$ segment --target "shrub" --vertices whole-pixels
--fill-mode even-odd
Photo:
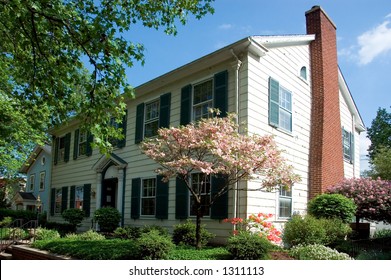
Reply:
[[[313,216],[317,218],[326,218],[331,219],[338,218],[347,223],[351,222],[355,214],[357,206],[355,204],[353,200],[346,197],[340,194],[321,194],[310,200],[308,204],[308,213]]]
[[[46,222],[45,227],[45,228],[50,229],[52,229],[57,230],[61,237],[64,237],[66,234],[74,232],[74,226],[68,223],[49,222]]]
[[[116,208],[110,207],[104,207],[95,211],[94,216],[95,219],[98,223],[102,232],[112,232],[117,228],[119,223],[121,219],[121,216],[119,212]]]
[[[373,237],[376,238],[391,238],[391,229],[379,229],[381,230],[376,230]]]
[[[325,229],[326,235],[324,241],[321,243],[324,245],[333,245],[337,243],[337,242],[345,239],[352,231],[352,229],[349,224],[344,223],[343,221],[337,218],[333,218],[335,219],[319,219],[320,221],[321,226]]]
[[[20,228],[1,228],[1,235],[2,239],[25,239],[29,237],[29,234],[24,230]]]
[[[141,228],[139,227],[130,226],[126,226],[124,227],[119,227],[114,230],[114,234],[112,235],[116,238],[127,239],[136,239],[140,237],[141,235]]]
[[[140,229],[141,231],[141,233],[147,233],[153,230],[157,230],[158,231],[160,235],[165,236],[169,236],[169,233],[167,229],[161,226],[157,225],[145,225]]]
[[[6,217],[11,217],[13,221],[14,220],[18,219],[22,219],[24,221],[21,223],[25,223],[31,220],[36,220],[37,216],[35,212],[26,210],[20,210],[4,209],[0,209],[0,220],[2,220]]]
[[[177,245],[186,245],[195,246],[196,244],[196,226],[192,221],[188,220],[184,223],[178,224],[174,226],[173,234],[172,239],[173,237],[173,242]],[[201,246],[205,246],[212,237],[216,236],[205,229],[205,225],[201,225]]]
[[[75,228],[80,225],[85,216],[85,211],[80,209],[75,208],[71,208],[63,211],[61,215],[62,215],[63,219],[75,227]]]
[[[5,227],[9,226],[12,222],[12,218],[10,217],[4,217],[0,222],[0,227]]]
[[[74,234],[74,233],[65,235],[67,236],[65,237],[72,240],[87,241],[100,240],[104,240],[105,238],[105,236],[93,230],[88,230],[88,231],[78,234]]]
[[[291,220],[286,223],[283,231],[283,235],[282,239],[285,247],[289,248],[301,244],[307,245],[310,244],[322,244],[326,238],[326,231],[319,220],[309,215],[302,217],[299,215],[294,215]]]
[[[298,260],[349,260],[353,259],[346,253],[341,253],[334,249],[332,249],[323,245],[317,244],[312,244],[310,245],[297,245],[290,249],[289,254],[293,257]]]
[[[35,240],[50,240],[60,238],[60,235],[58,231],[53,229],[39,228],[37,228],[35,234]]]
[[[140,258],[146,260],[150,260],[167,259],[170,252],[174,247],[170,237],[162,235],[157,229],[153,229],[149,231],[141,234],[140,238],[137,240],[138,246],[138,251]]]
[[[235,235],[228,238],[227,249],[230,252],[234,259],[245,260],[253,260],[264,259],[267,257],[269,250],[273,247],[270,241],[265,238],[255,234],[246,231],[242,231]]]

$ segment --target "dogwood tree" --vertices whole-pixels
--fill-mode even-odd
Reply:
[[[184,181],[191,195],[192,210],[196,217],[196,232],[197,248],[200,248],[200,236],[201,220],[205,211],[213,205],[218,198],[235,187],[237,181],[255,179],[259,180],[259,187],[255,190],[265,190],[269,191],[279,188],[289,188],[296,182],[300,180],[299,176],[294,174],[292,166],[287,164],[271,135],[266,136],[242,134],[238,132],[238,126],[235,120],[236,116],[229,113],[227,117],[222,118],[218,116],[206,119],[202,119],[196,123],[192,123],[185,126],[159,129],[157,137],[148,139],[141,143],[141,148],[144,153],[160,165],[156,172],[163,176],[163,180],[167,181],[171,178],[178,178]],[[211,192],[207,189],[211,177],[217,177],[219,182],[218,190],[205,199],[205,193]],[[197,174],[197,184],[192,183],[192,174]]]
[[[328,193],[338,193],[350,198],[352,198],[357,206],[356,214],[357,222],[361,218],[371,221],[382,221],[387,223],[391,223],[391,182],[379,179],[375,180],[370,178],[354,178],[350,179],[346,179],[339,183],[326,189]]]

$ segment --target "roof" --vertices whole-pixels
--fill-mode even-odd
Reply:
[[[51,147],[50,145],[46,145],[42,146],[36,145],[34,149],[31,153],[30,155],[19,170],[22,173],[27,173],[32,164],[33,164],[38,157],[39,157],[40,153],[45,152],[50,155],[51,155]]]
[[[27,192],[18,192],[18,193],[21,197],[22,199],[27,200],[36,200],[36,198],[33,193]]]

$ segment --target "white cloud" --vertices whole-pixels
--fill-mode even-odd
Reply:
[[[223,24],[219,26],[218,25],[218,29],[220,29],[227,30],[232,28],[233,27],[232,24]]]
[[[389,26],[391,22],[390,20],[385,20],[384,22],[371,30],[367,31],[358,37],[359,50],[358,53],[359,59],[359,63],[363,65],[367,64],[373,61],[377,57],[383,54],[385,54],[391,50],[391,26]],[[387,18],[391,18],[391,13],[385,17]]]

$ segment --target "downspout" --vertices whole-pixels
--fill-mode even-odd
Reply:
[[[357,160],[355,156],[356,153],[355,152],[356,141],[355,136],[355,116],[356,115],[352,114],[352,136],[354,140],[353,143],[353,147],[350,148],[353,149],[352,154],[352,158],[353,174],[353,178],[356,178],[356,160]],[[351,142],[352,144],[352,141]]]
[[[242,64],[242,61],[238,58],[233,49],[230,49],[231,52],[236,61],[234,65],[233,65],[235,72],[235,113],[237,117],[236,120],[237,124],[239,124],[239,71]],[[233,198],[233,214],[234,218],[238,217],[239,199],[239,194],[238,190],[239,186],[239,184],[236,180],[235,184]],[[234,225],[234,230],[236,230],[236,225]],[[239,125],[238,127],[238,133],[239,131]]]

